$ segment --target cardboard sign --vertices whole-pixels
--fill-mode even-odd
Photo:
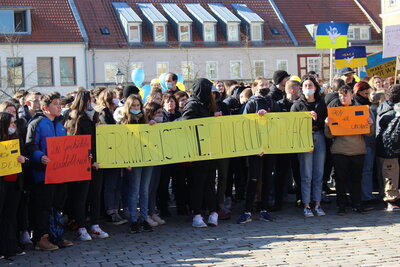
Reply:
[[[383,52],[383,56],[384,58],[391,57],[395,57],[400,56],[400,41],[399,43],[400,37],[400,25],[392,25],[390,26],[386,26],[384,30]]]
[[[387,58],[382,58],[382,52],[379,52],[368,56],[367,59],[368,65],[367,63],[366,69],[368,76],[372,76],[376,75],[385,78],[396,75],[395,74],[396,64],[396,59],[395,57]]]
[[[48,156],[50,160],[46,167],[45,184],[62,183],[76,181],[91,180],[91,160],[89,156],[91,152],[91,135],[75,135],[77,136],[51,137],[46,139],[47,144]]]
[[[370,126],[368,123],[368,118],[370,117],[369,108],[368,104],[362,106],[357,106],[335,107],[329,107],[328,110],[329,125],[332,135],[336,136],[345,135],[370,134]]]
[[[97,160],[101,168],[154,166],[174,163],[255,155],[264,152],[265,154],[310,152],[313,148],[311,115],[307,112],[289,112],[285,113],[267,113],[264,117],[256,114],[213,117],[157,124],[151,126],[146,124],[138,125],[97,125],[96,132]]]
[[[14,174],[22,172],[22,168],[21,164],[17,161],[17,159],[20,155],[20,146],[19,139],[13,139],[15,140],[11,140],[0,142],[0,177],[3,176]]]

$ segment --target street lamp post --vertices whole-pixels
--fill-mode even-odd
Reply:
[[[125,77],[124,73],[121,72],[119,68],[118,68],[116,73],[115,76],[115,81],[116,85],[122,85],[124,81],[124,75]]]

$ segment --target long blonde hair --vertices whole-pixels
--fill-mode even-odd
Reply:
[[[121,119],[121,123],[124,124],[129,124],[138,123],[143,124],[148,122],[147,118],[144,113],[144,110],[142,101],[140,96],[133,94],[126,99],[123,109],[123,118]],[[139,101],[141,113],[137,115],[130,113],[130,109],[132,105],[135,100]]]

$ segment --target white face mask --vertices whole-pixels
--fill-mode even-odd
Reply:
[[[308,89],[303,89],[303,94],[306,96],[310,96],[314,94],[315,93],[315,89],[310,89],[306,90]]]
[[[16,128],[10,128],[12,127],[8,128],[8,133],[9,135],[13,135],[16,131]]]
[[[155,117],[154,120],[158,123],[162,123],[163,121],[163,117]]]
[[[118,107],[119,103],[119,100],[117,98],[113,98],[113,103],[115,107]]]

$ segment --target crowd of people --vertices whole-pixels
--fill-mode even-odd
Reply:
[[[394,78],[385,79],[375,76],[356,82],[352,68],[342,68],[330,87],[312,71],[298,81],[282,70],[275,71],[271,81],[262,77],[256,78],[251,85],[233,81],[210,81],[201,77],[195,81],[190,91],[182,91],[177,87],[178,77],[173,73],[167,73],[164,90],[157,79],[151,82],[152,91],[145,100],[141,98],[139,89],[134,85],[119,86],[115,88],[97,87],[91,91],[81,87],[63,97],[57,92],[45,94],[35,91],[18,91],[12,99],[0,103],[0,141],[19,139],[21,155],[17,159],[24,169],[21,173],[0,177],[0,256],[12,260],[16,255],[24,254],[24,246],[33,243],[35,249],[48,251],[74,245],[63,237],[65,227],[75,230],[78,241],[89,241],[95,238],[102,239],[110,237],[99,225],[105,221],[117,225],[128,224],[130,233],[153,231],[154,227],[165,224],[172,212],[178,216],[192,216],[192,227],[199,228],[218,225],[218,221],[231,219],[232,202],[244,200],[243,212],[235,217],[239,224],[250,223],[256,210],[261,221],[272,221],[271,211],[281,211],[287,190],[293,191],[305,217],[324,216],[323,203],[325,194],[336,192],[338,215],[344,215],[348,205],[354,213],[367,213],[371,203],[384,200],[388,212],[399,210],[400,195],[398,190],[399,170],[398,155],[388,154],[383,145],[382,134],[396,115],[400,116],[400,86],[395,84]],[[312,136],[314,147],[313,152],[271,155],[265,154],[243,157],[181,163],[159,166],[104,169],[96,162],[96,126],[100,124],[153,124],[209,117],[256,113],[262,116],[269,112],[305,112],[312,115]],[[92,164],[92,180],[55,184],[44,184],[46,166],[52,159],[47,156],[46,137],[90,134],[92,142],[91,160]],[[328,107],[369,105],[369,134],[333,136],[329,128]],[[335,181],[335,190],[327,181]]]

